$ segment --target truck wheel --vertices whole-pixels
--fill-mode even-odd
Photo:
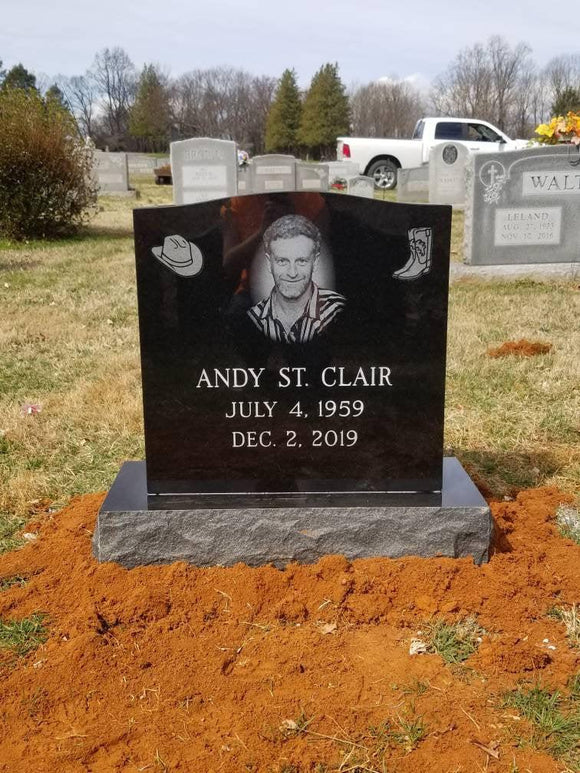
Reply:
[[[396,188],[398,167],[394,162],[388,159],[382,159],[372,163],[368,170],[367,176],[374,178],[376,188],[384,190],[391,190]]]

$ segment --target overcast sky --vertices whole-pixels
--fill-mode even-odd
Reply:
[[[537,64],[542,67],[555,55],[580,52],[579,23],[571,6],[561,9],[543,0],[468,0],[413,0],[398,2],[391,0],[334,0],[328,3],[323,0],[243,0],[109,0],[0,0],[0,58],[7,69],[20,62],[37,75],[82,74],[92,63],[95,53],[105,47],[122,46],[138,68],[147,62],[159,62],[173,77],[192,69],[229,65],[246,69],[253,74],[279,76],[286,67],[295,67],[301,87],[307,87],[314,72],[325,62],[338,62],[342,80],[348,85],[368,82],[384,76],[413,77],[425,84],[446,68],[461,48],[485,41],[491,34],[500,34],[511,44],[527,41]]]

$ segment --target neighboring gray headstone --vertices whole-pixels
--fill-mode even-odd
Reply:
[[[365,176],[358,176],[347,179],[347,194],[368,198],[374,198],[374,191],[375,187],[373,179]]]
[[[346,189],[348,179],[360,175],[358,164],[351,161],[334,161],[327,164],[329,172],[329,187],[330,189],[338,187]]]
[[[576,262],[580,260],[580,150],[574,146],[556,147],[542,146],[518,151],[474,154],[467,169],[468,191],[465,227],[465,248],[466,262],[478,265]]]
[[[464,208],[466,195],[465,170],[470,154],[466,147],[458,143],[445,142],[436,145],[431,148],[429,160],[429,203],[451,205],[457,208]]]
[[[250,166],[251,164],[251,160],[249,163],[238,167],[237,174],[237,189],[239,194],[251,193],[251,184],[250,180],[251,176]]]
[[[127,154],[123,152],[116,153],[94,150],[94,169],[97,180],[98,187],[101,194],[129,194],[128,171]]]
[[[286,155],[270,154],[272,155],[257,156],[253,158],[250,168],[251,193],[267,193],[296,190],[296,159],[292,156]]]
[[[165,156],[154,157],[143,153],[129,152],[127,155],[129,174],[141,174],[143,175],[151,173],[154,169],[169,163],[169,158]]]
[[[429,201],[429,167],[427,163],[423,166],[414,168],[402,168],[397,171],[397,201],[407,203],[421,203]]]
[[[170,148],[173,185],[174,203],[179,205],[204,201],[237,195],[237,172],[238,168],[236,142],[207,138],[193,138],[171,143]]]
[[[296,167],[296,191],[327,191],[329,184],[329,173],[327,164],[314,164],[302,162],[297,162]]]

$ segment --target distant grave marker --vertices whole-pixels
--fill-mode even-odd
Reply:
[[[420,167],[408,168],[402,168],[397,171],[397,201],[404,203],[425,203],[429,201],[429,166],[426,164]]]
[[[237,187],[238,193],[242,194],[249,193],[251,184],[250,180],[251,176],[250,167],[251,162],[250,162],[238,167],[237,174]]]
[[[332,189],[333,187],[337,189],[346,191],[348,179],[359,176],[360,174],[358,164],[351,161],[335,161],[327,163],[329,174],[329,188]]]
[[[293,156],[276,154],[252,157],[250,168],[251,186],[251,193],[270,193],[296,190],[296,160]]]
[[[466,190],[465,173],[470,154],[468,149],[460,143],[445,142],[436,145],[430,150],[429,167],[429,202],[433,204],[442,204],[451,205],[458,208],[464,208],[466,199]]]
[[[238,160],[235,142],[208,138],[194,138],[171,143],[170,147],[174,200],[175,204],[188,204],[231,196],[237,193]]]
[[[116,153],[94,150],[95,171],[99,192],[103,194],[124,195],[130,193],[128,177],[128,162],[126,153]]]
[[[374,192],[375,188],[374,179],[360,175],[347,179],[347,193],[351,195],[367,198],[374,198]]]
[[[328,166],[324,164],[314,164],[302,162],[296,163],[296,191],[314,191],[323,192],[328,190],[329,182],[329,175]]]

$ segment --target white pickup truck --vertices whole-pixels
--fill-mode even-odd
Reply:
[[[337,138],[337,159],[357,163],[360,173],[374,178],[376,186],[383,189],[392,189],[396,187],[398,169],[416,167],[428,162],[431,147],[441,142],[448,141],[458,142],[464,145],[471,151],[504,149],[509,150],[520,149],[527,146],[528,140],[513,140],[491,124],[485,121],[469,118],[450,118],[426,117],[417,122],[411,139],[396,139],[341,137]]]

